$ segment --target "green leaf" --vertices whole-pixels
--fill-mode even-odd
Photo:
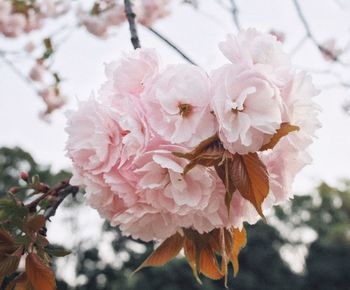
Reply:
[[[44,248],[45,252],[51,256],[56,257],[63,257],[68,255],[71,254],[71,251],[68,250],[61,246],[55,245],[51,245],[51,244],[47,246],[46,245],[45,250]]]

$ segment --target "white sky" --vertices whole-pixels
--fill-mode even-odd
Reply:
[[[42,102],[25,83],[0,60],[0,146],[20,146],[31,153],[40,163],[51,164],[55,170],[70,167],[70,161],[66,158],[64,149],[66,137],[64,130],[66,120],[63,111],[76,106],[77,100],[86,99],[92,91],[97,90],[104,79],[104,64],[118,59],[122,51],[128,51],[132,49],[129,39],[129,28],[125,25],[117,29],[115,34],[107,40],[100,40],[88,34],[82,29],[77,29],[61,45],[55,59],[55,67],[65,79],[64,90],[70,98],[69,104],[63,110],[53,114],[51,125],[38,119],[38,112],[44,108]],[[318,138],[310,150],[315,162],[301,172],[295,183],[295,192],[305,193],[321,180],[334,184],[341,178],[350,178],[349,166],[350,162],[350,117],[342,112],[341,106],[348,92],[341,89],[324,90],[316,99],[323,109],[320,118],[324,127],[318,131]],[[221,55],[216,45],[227,33],[235,32],[231,14],[218,5],[216,0],[202,0],[199,11],[195,11],[187,5],[175,5],[173,13],[165,19],[157,22],[155,28],[174,42],[203,67],[209,70],[215,68],[226,61]],[[286,50],[291,51],[305,33],[303,28],[296,14],[291,0],[242,0],[237,2],[240,9],[240,18],[244,28],[253,27],[263,31],[268,31],[272,28],[285,32],[287,37]],[[335,0],[309,0],[301,1],[304,11],[317,38],[322,41],[335,36],[341,45],[345,45],[350,38],[350,6],[340,9]],[[139,33],[143,47],[157,47],[165,63],[183,62],[183,59],[161,41],[144,29],[140,28]],[[294,57],[294,62],[301,67],[323,69],[327,68],[318,51],[308,42]],[[84,219],[79,220],[80,226],[86,229],[85,239],[100,239],[95,233],[101,222],[94,211],[85,209]],[[63,242],[68,237],[59,229],[60,225],[53,223],[50,233],[51,237],[58,242]],[[0,51],[7,45],[17,50],[25,40],[7,43],[0,37]],[[29,69],[28,62],[16,58],[17,68],[25,73]],[[332,83],[334,79],[327,77],[316,77],[317,84],[322,85]],[[349,69],[338,71],[344,74],[344,78],[350,79]],[[62,213],[56,218],[62,220],[65,215]],[[39,38],[34,32],[33,39]],[[51,27],[52,31],[58,27]],[[69,16],[65,21],[70,21]]]

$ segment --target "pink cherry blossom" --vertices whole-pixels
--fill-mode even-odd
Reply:
[[[143,98],[147,105],[147,111],[149,115],[149,121],[155,131],[166,140],[172,143],[181,144],[188,146],[194,146],[215,133],[215,128],[214,117],[210,112],[209,105],[211,98],[210,81],[205,72],[193,65],[185,64],[168,66],[156,80],[151,89],[143,94]]]
[[[302,73],[295,73],[276,38],[249,29],[221,44],[221,49],[231,62],[223,65],[208,76],[202,69],[191,65],[172,65],[162,68],[156,51],[148,49],[139,49],[129,55],[124,55],[120,61],[106,67],[107,81],[100,89],[98,101],[91,99],[80,104],[78,110],[69,114],[67,151],[73,162],[73,175],[72,184],[83,186],[87,193],[87,202],[115,226],[119,226],[123,234],[146,241],[163,240],[185,228],[191,228],[203,234],[217,228],[242,227],[244,222],[254,223],[260,219],[255,207],[237,191],[233,193],[229,215],[225,202],[226,188],[214,169],[198,165],[184,175],[183,171],[189,161],[175,156],[172,152],[188,152],[205,139],[217,133],[225,148],[232,153],[244,154],[257,151],[268,142],[284,122],[299,126],[300,130],[283,137],[273,149],[258,153],[269,174],[270,192],[262,205],[264,211],[292,197],[292,184],[297,173],[312,160],[307,150],[319,125],[317,118],[318,108],[311,98],[317,94],[310,77]]]
[[[343,52],[343,50],[342,49],[338,47],[336,40],[333,38],[331,38],[322,43],[321,47],[322,45],[323,50],[321,51],[322,53],[323,58],[328,61],[333,61],[333,60],[338,58]]]
[[[292,188],[293,182],[297,174],[307,165],[311,163],[312,159],[307,149],[312,142],[315,136],[315,131],[320,127],[320,123],[318,119],[319,106],[311,99],[319,93],[315,88],[310,77],[304,73],[298,73],[282,93],[286,111],[283,117],[283,122],[288,122],[299,127],[298,131],[292,132],[285,137],[283,137],[274,149],[261,155],[261,157],[267,167],[270,178],[270,186],[274,204],[283,202],[292,197]]]
[[[26,19],[24,15],[22,14],[16,13],[10,15],[6,17],[2,25],[2,33],[7,37],[16,37],[23,33],[24,30],[26,25]]]
[[[219,136],[226,149],[233,153],[245,154],[249,152],[256,152],[276,131],[280,127],[281,121],[281,101],[280,92],[277,87],[262,75],[251,69],[243,69],[237,66],[227,65],[215,71],[213,77],[214,95],[212,101],[212,106],[219,125]]]
[[[83,173],[76,169],[73,169],[73,176],[70,181],[71,185],[82,186],[82,184],[85,189],[86,195],[86,200],[89,205],[93,208],[97,209],[102,218],[110,219],[126,210],[126,207],[123,201],[116,193],[112,192],[108,186],[104,182],[102,176],[97,176],[91,175],[87,173]]]
[[[137,19],[142,25],[150,27],[156,20],[166,17],[170,12],[169,11],[169,6],[170,0],[139,0],[141,8],[140,14],[137,14]]]
[[[67,146],[68,156],[73,160],[74,164],[80,171],[87,172],[93,175],[97,175],[108,171],[115,166],[121,155],[123,131],[118,124],[117,120],[113,117],[107,106],[99,103],[91,97],[88,101],[80,102],[78,111],[69,113],[69,122],[66,130],[69,136]]]
[[[127,55],[123,55],[120,61],[112,63],[106,66],[106,73],[108,80],[102,87],[100,93],[106,95],[118,93],[139,94],[143,92],[146,86],[152,83],[160,68],[160,62],[157,54],[154,49],[141,48],[143,49],[138,49]]]
[[[272,29],[268,32],[272,35],[275,36],[278,41],[282,43],[284,43],[286,38],[286,36],[284,32],[273,29]]]
[[[210,197],[214,190],[215,186],[215,180],[205,167],[196,167],[187,174],[183,175],[183,169],[187,162],[174,156],[171,151],[165,150],[156,150],[146,153],[143,157],[136,161],[136,164],[140,163],[143,165],[135,171],[139,174],[139,180],[138,185],[141,200],[160,210],[169,212],[178,215],[185,215],[195,211],[201,211],[207,207]]]
[[[276,37],[266,33],[261,33],[254,29],[249,29],[245,31],[239,32],[237,36],[228,35],[226,40],[219,44],[220,49],[222,52],[233,64],[246,66],[255,69],[260,72],[268,75],[270,79],[278,85],[283,85],[290,80],[292,71],[292,69],[288,55],[283,50],[282,43],[276,39]]]
[[[112,219],[111,224],[115,226],[119,226],[123,234],[124,235],[131,236],[135,239],[140,239],[147,242],[154,240],[164,240],[174,234],[180,229],[178,225],[174,223],[173,218],[171,214],[166,212],[161,212],[153,207],[146,204],[140,203],[136,205],[129,208],[121,214],[116,216]]]
[[[47,69],[41,64],[35,64],[32,68],[29,74],[29,76],[33,81],[40,82],[43,80],[44,75],[47,71]]]

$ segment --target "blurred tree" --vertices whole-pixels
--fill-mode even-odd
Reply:
[[[31,176],[38,174],[43,181],[49,185],[53,185],[65,179],[69,178],[70,175],[69,172],[63,170],[57,173],[52,173],[50,166],[42,166],[37,163],[28,152],[25,151],[18,147],[12,148],[2,147],[0,150],[0,197],[8,190],[12,187],[18,185],[19,180],[21,171],[26,171]]]

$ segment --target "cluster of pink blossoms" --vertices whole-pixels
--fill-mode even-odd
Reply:
[[[241,227],[243,222],[254,223],[260,218],[253,205],[236,191],[231,199],[229,215],[225,203],[225,186],[213,168],[198,165],[186,174],[182,173],[188,161],[175,156],[172,152],[188,152],[208,137],[218,134],[221,142],[230,153],[244,154],[257,151],[270,140],[283,123],[289,122],[301,129],[283,137],[273,149],[258,153],[269,173],[270,191],[262,206],[265,211],[273,205],[284,201],[292,196],[291,187],[295,175],[311,160],[305,149],[312,143],[315,130],[320,126],[317,117],[318,109],[312,99],[318,92],[314,87],[309,76],[302,72],[296,72],[291,65],[289,58],[282,50],[282,44],[273,36],[250,29],[235,36],[231,35],[218,46],[229,61],[209,74],[194,65],[184,64],[162,66],[156,52],[151,49],[140,49],[123,57],[119,62],[108,65],[106,71],[108,80],[100,89],[99,96],[80,103],[78,110],[69,113],[67,151],[73,162],[74,174],[70,183],[85,187],[88,203],[113,225],[119,226],[124,234],[147,241],[165,239],[184,228],[191,228],[203,234],[217,228]]]
[[[67,13],[70,7],[70,0],[40,0],[32,1],[4,0],[0,0],[0,31],[4,36],[13,38],[32,31],[41,28],[45,19],[50,18],[55,18],[64,14]]]
[[[90,33],[101,38],[107,36],[110,28],[119,26],[126,22],[126,18],[124,10],[124,1],[120,0],[99,0],[94,3],[94,5],[90,11],[86,11],[81,9],[77,12],[81,22]],[[133,3],[133,9],[136,15],[136,20],[144,26],[150,26],[159,19],[163,18],[169,14],[169,6],[170,0],[135,0]]]

